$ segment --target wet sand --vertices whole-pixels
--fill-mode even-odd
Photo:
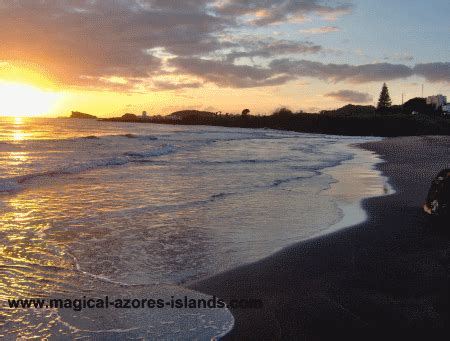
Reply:
[[[227,299],[246,298],[261,298],[265,307],[259,310],[231,309],[236,319],[234,330],[224,339],[249,340],[282,340],[375,339],[415,339],[420,338],[435,339],[443,334],[448,337],[450,330],[449,272],[450,268],[450,230],[435,225],[422,211],[421,207],[424,201],[432,179],[441,169],[450,167],[450,136],[388,138],[382,141],[364,144],[360,147],[377,152],[386,162],[376,165],[389,180],[396,192],[392,195],[363,200],[363,207],[369,216],[366,222],[314,239],[299,243],[261,261],[234,269],[189,285],[193,289]]]

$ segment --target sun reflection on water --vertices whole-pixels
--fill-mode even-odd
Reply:
[[[56,281],[48,280],[55,276],[55,269],[60,269],[56,271],[69,270],[74,266],[63,256],[64,249],[48,240],[45,232],[50,226],[49,222],[36,220],[35,216],[40,208],[39,200],[18,196],[8,200],[8,209],[0,213],[0,238],[2,242],[0,249],[0,274],[3,279],[0,284],[0,299],[6,299],[19,294],[25,296],[41,295],[50,290],[55,290]]]
[[[26,152],[10,152],[9,154],[8,152],[8,157],[9,161],[8,164],[12,166],[18,166],[28,161],[28,153]]]
[[[12,130],[12,132],[11,139],[14,141],[20,141],[24,140],[27,136],[28,134],[24,131],[23,127],[24,123],[24,119],[21,117],[15,117],[14,120],[14,130]]]

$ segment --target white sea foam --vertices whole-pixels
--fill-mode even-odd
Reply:
[[[357,152],[348,145],[374,138],[328,136],[275,131],[193,126],[193,127],[72,121],[69,127],[66,120],[27,120],[28,124],[21,127],[27,138],[23,140],[13,140],[15,126],[1,126],[2,130],[0,149],[0,200],[7,201],[7,205],[0,205],[0,218],[5,225],[0,234],[5,252],[0,254],[0,290],[11,296],[47,295],[46,288],[61,292],[75,294],[83,288],[94,294],[117,286],[127,291],[160,283],[164,296],[179,290],[170,286],[206,276],[266,257],[281,248],[322,233],[341,220],[346,224],[354,223],[356,216],[339,203],[344,198],[351,208],[358,204],[362,198],[383,191],[384,181],[372,167],[377,160],[355,158]],[[117,338],[125,336],[151,338],[153,331],[176,338],[181,329],[167,330],[176,320],[174,316],[154,317],[152,330],[134,329],[137,321],[140,327],[150,325],[145,316],[124,315],[119,325],[88,327],[66,316],[82,336]],[[38,326],[48,325],[48,316],[22,311],[16,319],[0,311],[0,318],[8,322],[0,334],[21,329],[24,336],[47,337],[53,333]],[[206,310],[202,318],[194,321],[190,332],[193,338],[203,335],[204,329],[212,331],[208,336],[225,334],[231,327],[229,315],[225,314],[210,325],[206,322],[210,316]],[[370,193],[350,185],[344,185],[347,177],[364,180],[370,187]]]
[[[48,177],[55,177],[70,174],[76,174],[98,168],[124,165],[131,162],[139,162],[146,158],[156,157],[165,155],[176,152],[176,148],[171,145],[163,145],[163,146],[149,150],[130,152],[126,152],[119,156],[82,162],[76,162],[61,167],[55,166],[55,169],[32,173],[11,178],[0,179],[0,192],[12,192],[20,190],[23,184],[27,183],[37,178]]]

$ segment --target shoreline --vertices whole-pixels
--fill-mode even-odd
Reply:
[[[362,223],[295,244],[265,259],[192,283],[188,287],[198,291],[227,299],[240,298],[258,298],[263,300],[264,308],[260,310],[232,310],[235,320],[235,327],[224,339],[297,339],[318,340],[338,337],[355,338],[400,337],[439,336],[442,331],[448,334],[450,328],[447,323],[449,316],[448,269],[450,249],[448,232],[433,227],[421,209],[432,179],[440,170],[449,166],[450,162],[447,154],[450,147],[450,138],[444,136],[391,138],[376,142],[362,143],[361,148],[377,153],[384,161],[376,166],[396,192],[390,195],[365,199],[361,204],[369,218]]]
[[[348,227],[360,224],[367,220],[367,215],[362,206],[363,201],[373,197],[389,195],[395,192],[388,182],[388,178],[384,176],[376,169],[376,165],[384,161],[374,153],[358,147],[359,144],[366,143],[370,141],[365,142],[349,143],[341,144],[338,148],[342,148],[346,151],[351,150],[353,154],[352,158],[340,162],[336,165],[326,167],[319,169],[320,175],[325,175],[330,177],[334,180],[329,183],[329,187],[320,191],[316,194],[333,197],[337,209],[341,215],[339,220],[321,229],[316,233],[306,236],[301,239],[286,245],[280,247],[271,253],[261,258],[251,262],[237,265],[236,268],[258,262],[270,257],[285,249],[306,241],[321,237]],[[354,171],[353,163],[363,164],[363,169],[356,173],[357,177],[357,181],[351,185],[359,187],[366,185],[376,187],[362,192],[360,188],[347,191],[339,188],[345,181],[347,171]],[[185,282],[183,284],[196,282],[220,274],[220,272],[208,276]],[[232,268],[222,271],[225,272],[230,271],[234,269]],[[350,194],[352,198],[346,198]],[[369,172],[373,174],[367,176]],[[302,134],[310,134],[308,133],[299,133]]]
[[[363,201],[375,197],[390,195],[396,192],[389,183],[389,179],[380,172],[377,168],[378,164],[386,162],[375,153],[359,147],[360,143],[353,143],[345,146],[353,151],[354,155],[352,159],[346,160],[336,166],[324,168],[322,173],[330,176],[337,181],[333,182],[329,189],[325,190],[326,194],[334,197],[337,201],[338,208],[342,213],[342,217],[339,221],[323,230],[309,239],[323,236],[346,228],[364,223],[368,218],[367,214],[363,207]],[[356,179],[348,180],[348,172],[354,171],[354,164],[364,165],[364,168],[357,173],[352,173],[352,176],[356,175]],[[356,196],[358,198],[355,202]]]

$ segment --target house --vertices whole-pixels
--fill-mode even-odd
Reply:
[[[433,109],[438,109],[442,107],[443,105],[447,104],[447,97],[442,95],[443,94],[440,94],[436,95],[427,97],[426,102],[427,105],[431,105],[435,108]]]

